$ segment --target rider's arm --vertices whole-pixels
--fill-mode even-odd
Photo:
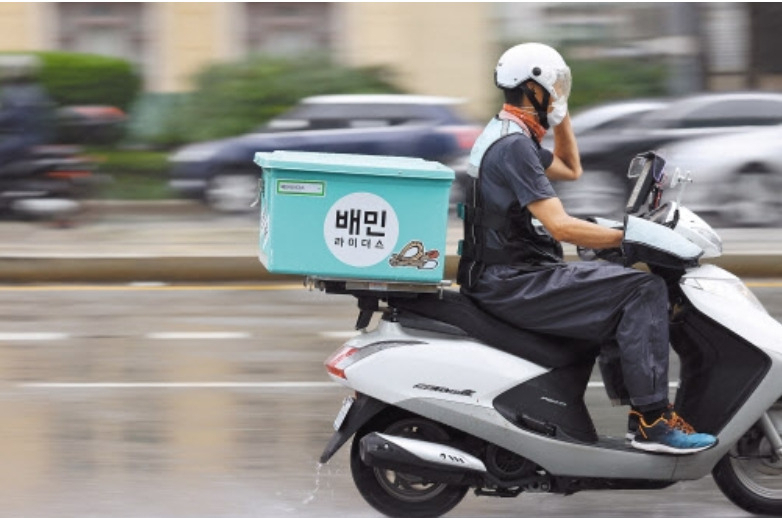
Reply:
[[[621,230],[607,228],[590,222],[569,216],[565,211],[559,198],[553,197],[535,201],[527,205],[528,209],[535,218],[539,220],[554,239],[583,247],[596,249],[615,248],[620,246],[624,235]]]
[[[578,149],[575,137],[573,132],[569,112],[560,124],[554,127],[553,131],[554,135],[554,149],[553,153],[554,157],[552,163],[545,171],[546,175],[550,180],[561,181],[571,181],[576,180],[581,176],[582,171]]]

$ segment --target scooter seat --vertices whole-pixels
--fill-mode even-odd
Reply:
[[[512,326],[496,318],[482,310],[463,294],[452,290],[445,290],[440,294],[422,294],[414,298],[389,298],[388,303],[400,311],[400,322],[409,327],[427,328],[419,318],[406,322],[405,313],[444,323],[459,329],[467,335],[495,348],[523,358],[545,367],[557,368],[594,360],[599,352],[599,344],[589,341],[546,335]],[[433,326],[426,330],[442,331],[442,327]]]

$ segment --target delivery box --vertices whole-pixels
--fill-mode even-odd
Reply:
[[[281,151],[255,154],[255,161],[263,170],[260,197],[260,241],[259,258],[268,271],[275,273],[300,274],[323,279],[363,279],[372,281],[438,283],[443,279],[446,245],[450,189],[455,173],[441,164],[416,158]]]

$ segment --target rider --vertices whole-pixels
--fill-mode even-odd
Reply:
[[[518,327],[553,335],[576,338],[593,337],[602,343],[615,342],[622,372],[604,372],[604,380],[623,380],[632,405],[630,419],[639,421],[632,445],[643,450],[677,454],[693,453],[710,447],[717,442],[712,435],[697,433],[674,411],[668,400],[669,339],[666,286],[661,277],[606,261],[564,262],[560,240],[591,249],[616,249],[623,245],[623,231],[571,217],[566,213],[549,180],[577,180],[582,173],[580,159],[567,108],[571,84],[570,69],[555,49],[535,42],[513,46],[502,55],[495,69],[495,81],[506,97],[502,111],[490,121],[474,145],[470,159],[470,173],[474,180],[466,202],[465,241],[458,272],[462,291],[486,311]],[[539,145],[548,128],[554,127],[554,153]]]
[[[51,129],[49,114],[52,104],[49,97],[37,81],[39,66],[38,58],[32,55],[0,55],[0,81],[2,85],[0,92],[0,175],[6,165],[24,158],[33,147],[44,144],[49,140]]]

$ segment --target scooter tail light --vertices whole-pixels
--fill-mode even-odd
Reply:
[[[358,352],[358,348],[348,346],[344,346],[332,354],[325,363],[326,368],[329,373],[335,376],[346,380],[347,378],[344,371],[346,368],[354,363],[354,359],[351,359],[351,356]]]

